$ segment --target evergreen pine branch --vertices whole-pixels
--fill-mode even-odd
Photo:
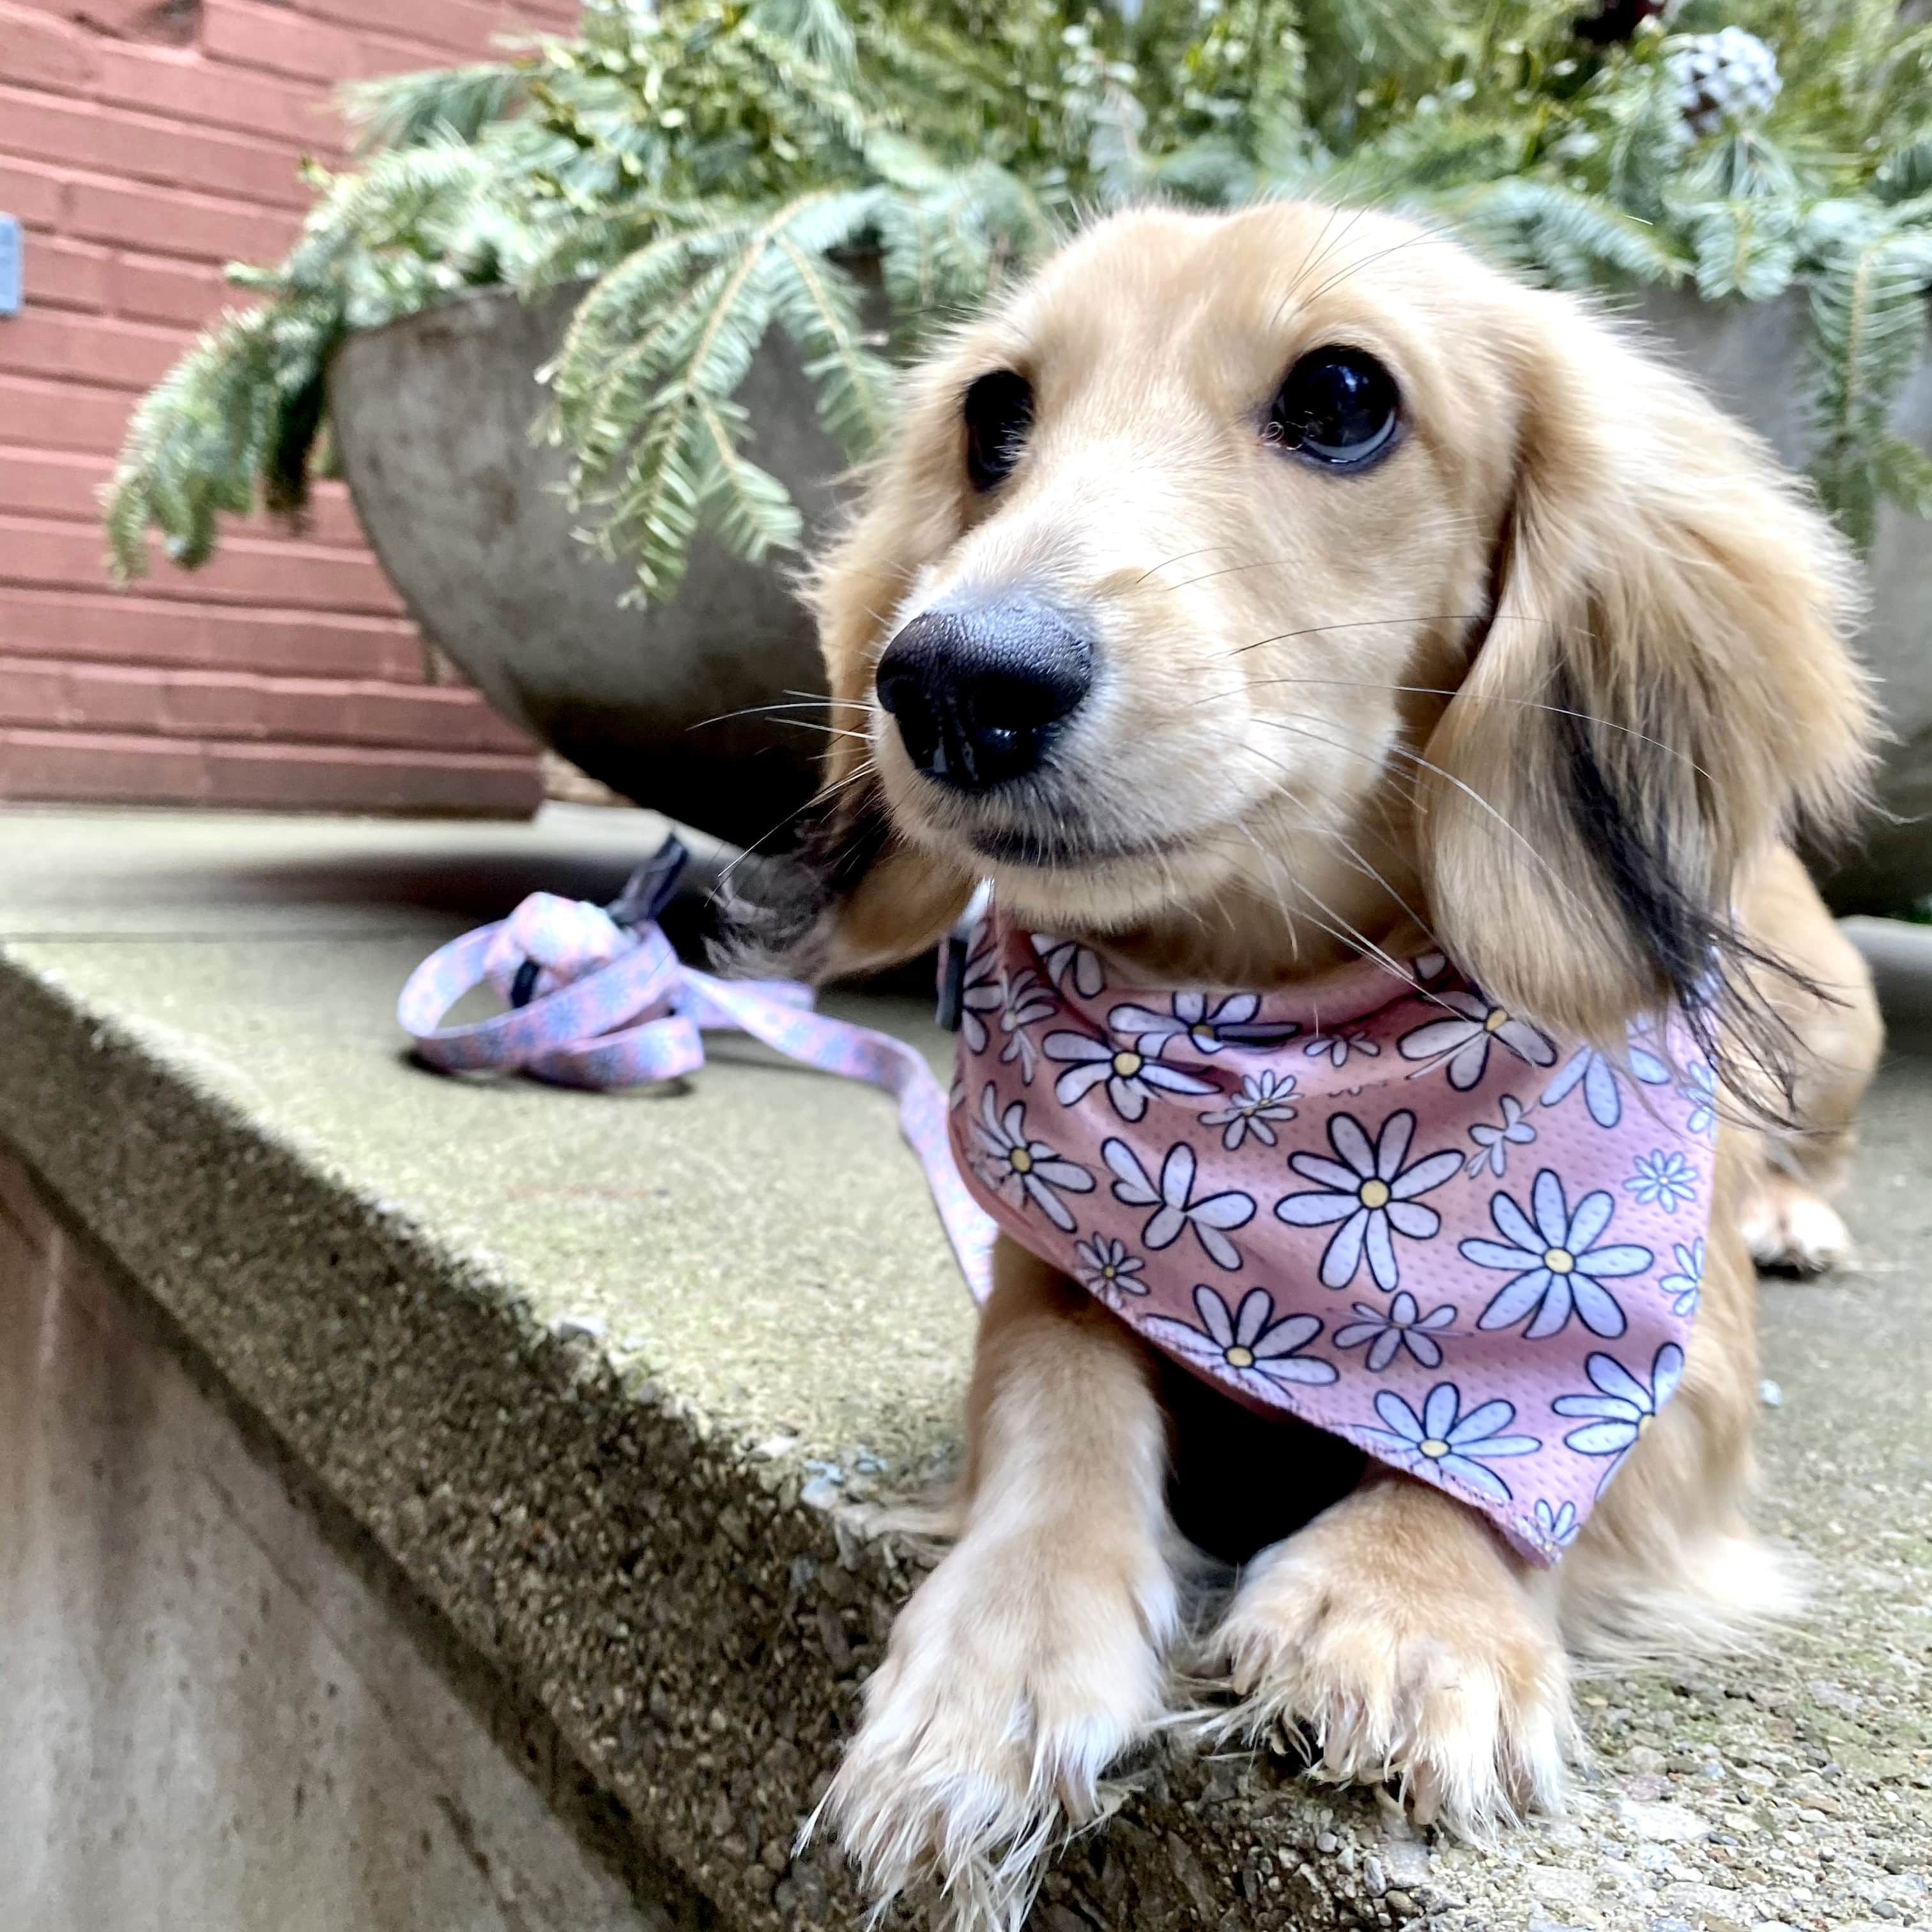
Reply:
[[[1925,508],[1928,458],[1892,431],[1890,410],[1924,346],[1924,290],[1932,278],[1932,25],[1902,26],[1892,0],[1690,0],[1678,31],[1739,24],[1775,47],[1784,91],[1762,121],[1696,138],[1656,38],[1588,53],[1573,31],[1580,0],[1142,0],[1137,7],[1031,0],[586,0],[579,32],[514,58],[352,89],[365,158],[352,174],[313,173],[318,200],[293,250],[278,267],[234,272],[262,305],[212,330],[136,411],[106,506],[117,569],[140,570],[149,528],[188,562],[208,556],[222,515],[300,507],[321,445],[326,362],[343,337],[480,284],[526,293],[589,281],[552,365],[546,433],[569,448],[574,499],[592,541],[638,566],[640,595],[668,595],[700,528],[749,557],[796,542],[796,512],[743,449],[751,430],[734,399],[760,339],[776,325],[799,349],[822,422],[854,454],[874,447],[890,421],[889,364],[848,255],[875,250],[896,354],[1042,256],[1081,211],[1151,198],[1222,207],[1299,192],[1393,205],[1461,225],[1480,247],[1532,278],[1570,287],[1694,279],[1704,298],[1766,300],[1795,280],[1809,300],[1820,486],[1848,530],[1868,540],[1884,500]]]
[[[768,81],[775,101],[806,101],[845,146],[854,151],[862,149],[879,117],[866,107],[836,74],[818,62],[800,46],[780,34],[763,33],[749,22],[745,30],[747,46],[768,68]]]
[[[1878,445],[1874,456],[1874,478],[1879,494],[1912,514],[1921,518],[1932,517],[1932,454],[1901,436],[1889,436]]]
[[[676,358],[679,344],[688,343],[734,272],[734,262],[728,256],[693,274],[684,286],[664,298],[646,326],[614,358],[592,346],[569,347],[538,374],[550,387],[551,438],[570,446],[573,461],[572,489],[577,502],[585,501],[636,439]]]
[[[740,405],[722,401],[700,404],[695,416],[707,450],[699,509],[710,512],[718,536],[726,546],[754,565],[772,552],[796,550],[802,542],[802,518],[782,483],[743,456],[738,444],[749,431],[748,416]]]
[[[819,418],[827,431],[855,460],[869,454],[884,439],[891,418],[889,367],[865,342],[860,314],[861,292],[851,275],[786,236],[776,244],[790,273],[778,284],[776,305],[777,318],[803,357],[806,375],[816,392]]]
[[[599,548],[635,560],[641,592],[662,598],[680,580],[688,540],[706,507],[722,507],[720,538],[747,556],[790,540],[770,497],[776,483],[730,467],[724,448],[734,442],[729,406],[770,324],[783,307],[801,329],[804,298],[786,283],[791,261],[782,246],[789,231],[838,214],[842,191],[818,190],[724,230],[667,238],[620,266],[586,297],[550,373],[560,430],[574,447],[573,500],[600,512]],[[628,340],[618,322],[640,300],[659,305],[651,326]],[[668,301],[666,293],[681,272],[707,260],[714,264]]]
[[[1797,212],[1794,204],[1782,200],[1741,198],[1694,205],[1684,211],[1681,218],[1693,252],[1693,273],[1700,296],[1711,302],[1734,296],[1752,301],[1768,300],[1783,290],[1792,280],[1798,262]]]
[[[1666,231],[1604,200],[1549,181],[1516,176],[1475,190],[1444,197],[1442,204],[1478,243],[1512,264],[1558,287],[1582,289],[1600,284],[1607,277],[1646,283],[1672,283],[1683,273],[1685,264]]]
[[[753,16],[760,29],[796,48],[800,56],[822,72],[848,86],[858,76],[858,44],[854,21],[838,0],[759,0]]]
[[[664,344],[674,334],[681,318],[674,293],[681,289],[688,300],[694,269],[725,254],[734,245],[737,230],[726,223],[708,230],[662,233],[634,251],[598,280],[578,305],[552,362],[538,373],[561,406],[573,405],[586,412],[586,422],[608,413],[627,383],[654,378],[664,366]]]
[[[1888,204],[1897,204],[1932,195],[1932,132],[1927,132],[1890,153],[1874,173],[1872,190],[1879,200]]]
[[[338,102],[356,134],[355,153],[362,158],[385,149],[411,147],[450,136],[466,142],[476,141],[486,126],[520,110],[528,100],[530,68],[523,63],[484,62],[452,68],[412,72],[346,83],[338,90]]]
[[[1925,292],[1932,279],[1932,230],[1874,218],[1864,208],[1842,204],[1820,208],[1813,217],[1809,341],[1817,381],[1816,410],[1819,439],[1811,467],[1822,495],[1862,549],[1875,539],[1877,509],[1888,487],[1911,483],[1912,469],[1892,452],[1891,415],[1900,392],[1924,355],[1927,336]]]
[[[103,492],[106,526],[114,574],[124,582],[146,574],[146,532],[151,526],[161,532],[170,559],[189,568],[206,562],[213,550],[218,513],[248,514],[255,506],[257,478],[273,440],[278,410],[272,312],[226,314],[136,407],[113,476]]]
[[[1604,158],[1603,189],[1606,200],[1639,218],[1655,220],[1666,218],[1670,194],[1689,140],[1671,76],[1660,62],[1622,86],[1609,89],[1602,106],[1608,132]]]
[[[606,513],[596,530],[577,532],[607,556],[634,562],[639,584],[628,598],[667,600],[676,593],[687,568],[690,544],[698,529],[705,488],[703,430],[694,409],[663,407],[646,423],[619,485],[608,493]]]

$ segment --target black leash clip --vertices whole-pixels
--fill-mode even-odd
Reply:
[[[632,874],[618,896],[604,908],[616,924],[633,928],[655,921],[674,897],[690,860],[688,851],[674,835],[668,836],[655,856]]]

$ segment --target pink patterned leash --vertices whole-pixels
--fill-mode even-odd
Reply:
[[[664,1080],[694,1072],[704,1064],[703,1031],[740,1030],[800,1064],[874,1086],[897,1099],[902,1133],[920,1160],[959,1265],[976,1302],[989,1294],[994,1222],[965,1190],[948,1142],[946,1096],[922,1054],[892,1035],[815,1013],[811,988],[784,981],[728,982],[682,964],[656,922],[687,862],[684,848],[670,838],[608,908],[541,892],[526,897],[507,919],[476,929],[439,949],[413,971],[400,998],[397,1018],[424,1062],[442,1072],[520,1072],[553,1084],[605,1090]],[[487,980],[510,1006],[492,1018],[446,1028],[441,1020],[467,992]]]

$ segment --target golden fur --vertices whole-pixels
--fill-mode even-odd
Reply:
[[[1845,649],[1852,569],[1831,530],[1762,448],[1628,332],[1567,297],[1522,290],[1446,242],[1382,216],[1282,205],[1221,218],[1142,212],[1097,226],[913,376],[902,430],[814,586],[838,720],[823,830],[834,889],[800,950],[823,972],[873,965],[920,950],[956,919],[976,878],[1042,928],[1083,934],[1174,980],[1262,987],[1430,932],[1489,993],[1556,1030],[1619,1042],[1630,1018],[1702,988],[1730,1086],[1703,1304],[1682,1388],[1554,1573],[1531,1572],[1476,1516],[1444,1494],[1380,1468],[1247,1564],[1205,1652],[1238,1698],[1224,1729],[1311,1738],[1319,1774],[1396,1784],[1422,1816],[1471,1833],[1558,1800],[1574,1737],[1567,1650],[1620,1657],[1735,1634],[1786,1598],[1744,1518],[1757,1384],[1751,1259],[1816,1267],[1843,1256],[1844,1232],[1822,1197],[1842,1177],[1853,1114],[1880,1044],[1869,982],[1784,842],[1800,824],[1841,823],[1861,793],[1870,728],[1866,690]],[[1170,1512],[1171,1431],[1204,1406],[1168,1400],[1161,1368],[1124,1324],[1006,1243],[975,1362],[959,1539],[902,1613],[827,1810],[880,1897],[933,1879],[968,1926],[1016,1925],[1056,1836],[1095,1814],[1108,1766],[1168,1716],[1184,1546]],[[916,772],[872,689],[874,666],[898,627],[940,596],[1022,588],[1084,614],[1102,673],[1056,761],[1072,790],[1055,802],[1025,784],[962,799]],[[1282,374],[1310,346],[1366,347],[1396,374],[1404,400],[1402,445],[1366,474],[1328,475],[1268,444],[1258,425]],[[975,376],[1006,368],[1030,379],[1038,412],[1011,478],[976,496],[964,473],[960,398]],[[978,838],[1072,828],[1090,851],[1022,863],[982,856]],[[1315,1467],[1284,1428],[1283,1470]]]

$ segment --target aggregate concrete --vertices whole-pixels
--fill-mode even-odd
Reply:
[[[537,886],[606,897],[656,838],[644,814],[579,810],[523,827],[76,812],[9,814],[0,850],[0,1137],[182,1332],[290,1459],[450,1628],[464,1657],[547,1714],[573,1762],[721,1926],[846,1928],[861,1909],[835,1858],[790,1851],[924,1553],[877,1526],[880,1504],[927,1486],[955,1456],[970,1311],[886,1100],[728,1042],[676,1090],[607,1097],[428,1075],[406,1061],[391,1016],[403,977],[429,947]],[[1669,1931],[1932,1925],[1932,1320],[1922,1261],[1932,1230],[1932,1061],[1900,1054],[1881,1076],[1850,1208],[1861,1263],[1828,1285],[1766,1284],[1766,1522],[1811,1558],[1819,1585],[1807,1620],[1756,1658],[1584,1687],[1593,1757],[1569,1817],[1482,1851],[1424,1841],[1372,1798],[1322,1792],[1265,1761],[1160,1756],[1111,1825],[1061,1862],[1036,1914],[1043,1928],[1320,1929],[1426,1922],[1448,1932]],[[833,1005],[945,1054],[920,1004],[852,995]]]

